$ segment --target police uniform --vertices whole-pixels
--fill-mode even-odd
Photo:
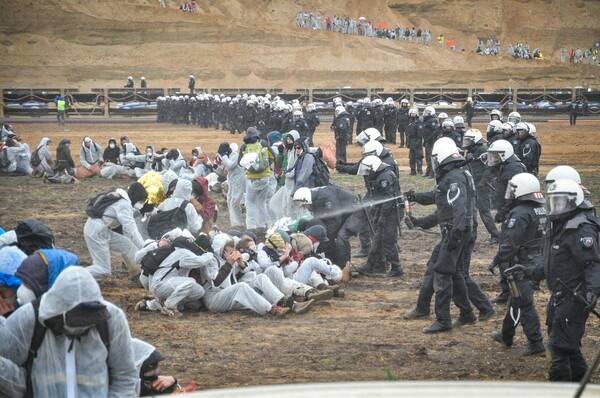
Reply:
[[[405,138],[406,136],[406,141],[407,147],[409,144],[408,137],[408,133],[407,129],[409,124],[409,106],[401,106],[397,112],[397,127],[400,138],[400,147],[403,147],[405,144]]]
[[[433,144],[435,143],[438,124],[437,119],[434,115],[429,115],[423,119],[423,123],[422,125],[421,132],[425,149],[426,162],[427,166],[425,176],[433,178],[434,176],[434,172],[431,166],[431,155],[433,148]]]
[[[541,146],[538,140],[534,137],[528,134],[525,139],[521,141],[519,148],[519,157],[526,168],[528,172],[536,176],[538,175],[539,167],[539,161],[541,154]]]
[[[357,118],[359,122],[360,129],[357,129],[357,133],[361,132],[367,129],[375,126],[374,118],[372,108],[369,106],[363,106],[363,107],[358,114]]]
[[[348,143],[348,138],[351,133],[350,128],[350,120],[346,112],[344,112],[336,117],[335,124],[333,129],[336,142],[336,160],[346,161],[346,147]]]
[[[598,234],[600,230],[600,220],[594,216],[594,208],[582,209],[586,202],[564,220],[559,220],[549,223],[544,240],[541,265],[533,273],[533,280],[546,279],[548,287],[552,294],[547,310],[546,324],[548,328],[551,363],[549,377],[551,381],[580,381],[588,368],[580,348],[590,310],[585,311],[585,305],[576,300],[557,280],[561,279],[571,289],[576,289],[585,297],[587,292],[595,292],[596,296],[600,295],[600,249],[598,241]]]
[[[422,175],[423,151],[423,139],[421,135],[421,125],[419,117],[410,118],[410,120],[407,127],[405,127],[406,135],[406,142],[409,149],[409,159],[410,175]],[[404,133],[400,132],[401,138],[401,146],[404,146]],[[399,119],[402,110],[399,111]],[[399,125],[399,131],[401,130]]]
[[[493,203],[496,209],[498,210],[494,221],[498,223],[503,222],[508,211],[506,198],[504,198],[509,180],[517,174],[527,172],[526,168],[517,156],[513,155],[505,161],[496,166],[493,171],[495,175],[494,181],[495,183],[495,192],[493,196]]]
[[[307,113],[305,118],[307,122],[309,129],[309,135],[311,138],[311,142],[317,127],[320,125],[320,119],[318,114],[316,110],[313,110]]]
[[[372,110],[374,127],[380,132],[383,132],[384,124],[384,110],[383,105],[377,105]]]
[[[531,269],[535,268],[539,263],[541,256],[541,250],[543,235],[543,230],[546,223],[546,211],[544,205],[533,201],[522,201],[518,199],[517,205],[510,210],[503,224],[501,232],[498,251],[492,263],[500,265],[502,271],[516,264],[520,264]],[[510,296],[508,300],[507,312],[504,318],[502,329],[502,339],[506,345],[511,346],[517,324],[521,323],[524,333],[531,344],[540,343],[543,339],[540,329],[540,323],[533,297],[534,289],[530,280],[524,279],[522,273],[518,272],[513,275],[520,291],[520,298]],[[543,198],[540,193],[534,193],[530,195],[539,195],[539,199]]]
[[[384,109],[384,123],[385,137],[386,141],[392,144],[396,144],[397,115],[398,110],[394,107],[386,106]]]
[[[486,229],[490,235],[492,240],[498,240],[499,234],[496,225],[490,211],[491,204],[490,191],[490,187],[492,175],[492,170],[479,158],[485,153],[487,153],[487,149],[482,142],[478,142],[467,149],[474,159],[469,165],[472,173],[477,192],[476,206],[479,212],[480,217]]]

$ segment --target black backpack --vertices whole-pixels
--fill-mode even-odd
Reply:
[[[41,160],[39,156],[39,148],[32,152],[30,159],[30,162],[31,166],[36,167],[40,165],[41,164]]]
[[[32,371],[34,359],[37,357],[37,353],[45,337],[47,328],[38,320],[41,297],[35,299],[32,303],[34,314],[35,323],[32,337],[27,359],[25,364],[26,372],[26,391],[25,398],[33,398]],[[106,320],[105,320],[96,324],[97,330],[107,351],[109,350],[110,340],[109,338],[108,325]]]
[[[89,200],[86,207],[86,214],[91,218],[102,218],[107,207],[120,200],[124,198],[115,191],[111,191],[98,194]]]
[[[166,211],[160,211],[151,217],[148,223],[148,234],[151,239],[158,240],[166,233],[178,227],[184,230],[187,226],[187,216],[185,210],[185,208],[190,201],[183,201],[179,207]]]
[[[8,157],[8,152],[7,147],[4,147],[0,153],[0,168],[5,169],[9,167],[11,163]]]
[[[154,274],[158,269],[163,261],[172,253],[174,252],[175,248],[173,245],[169,244],[169,245],[157,248],[145,254],[141,261],[141,267],[142,273],[146,276],[154,275]],[[178,262],[172,265],[177,264],[178,267]]]
[[[313,155],[314,159],[313,172],[315,176],[315,187],[326,186],[332,184],[329,169],[327,165],[323,159],[323,154],[320,146]]]
[[[55,239],[52,231],[50,228],[40,221],[32,219],[25,219],[17,224],[15,231],[17,238],[17,245],[26,255],[31,255],[36,251],[40,249],[49,249],[54,248]]]

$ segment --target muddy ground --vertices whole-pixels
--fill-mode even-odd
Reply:
[[[490,320],[439,335],[424,335],[421,330],[433,320],[406,321],[401,316],[413,308],[427,259],[439,237],[439,233],[405,229],[400,242],[403,250],[401,256],[406,274],[404,278],[392,280],[384,277],[356,278],[347,284],[346,298],[332,300],[329,305],[320,305],[308,314],[280,319],[258,316],[244,311],[224,314],[188,313],[181,319],[171,319],[158,314],[133,312],[130,307],[146,294],[142,289],[131,289],[124,267],[114,265],[114,276],[101,284],[104,296],[126,311],[133,335],[154,344],[166,357],[164,372],[176,375],[185,384],[194,379],[202,389],[265,384],[395,379],[402,380],[546,380],[546,359],[542,357],[521,357],[527,342],[520,330],[513,349],[504,349],[490,339],[490,333],[501,326],[504,308],[496,305],[498,315]],[[39,218],[55,231],[58,246],[79,254],[81,264],[89,264],[90,260],[82,235],[85,201],[95,193],[128,185],[126,180],[107,181],[97,178],[68,186],[43,184],[41,180],[27,177],[0,177],[0,226],[10,230],[22,218]],[[241,141],[241,136],[219,131],[151,124],[71,124],[61,127],[51,124],[13,124],[25,141],[35,146],[44,135],[53,138],[53,152],[59,140],[68,136],[73,142],[72,149],[77,164],[78,146],[84,134],[90,134],[104,147],[109,137],[127,135],[141,148],[151,143],[158,147],[179,147],[189,155],[192,147],[199,145],[212,155],[221,141]],[[600,192],[597,137],[598,124],[590,123],[574,127],[562,123],[540,123],[537,128],[543,145],[542,176],[555,164],[571,164],[581,169],[586,186],[593,192]],[[486,268],[494,253],[494,247],[484,243],[490,236],[481,228],[471,267],[472,274],[489,296],[496,295],[498,277],[489,274]],[[401,181],[404,189],[426,190],[432,187],[433,181],[407,175],[407,149],[393,148],[401,167]],[[600,345],[600,321],[590,318],[583,342],[584,355],[590,361]],[[334,180],[342,186],[360,192],[363,186],[359,178],[334,174]],[[226,230],[229,225],[224,197],[215,194],[219,202],[220,216],[217,224]],[[544,286],[536,296],[537,307],[543,321],[548,293]],[[324,126],[318,131],[316,141],[321,144],[332,140],[329,130]],[[361,150],[351,146],[348,158],[357,159]],[[423,215],[433,209],[415,206],[415,213]],[[597,373],[593,381],[600,382]]]

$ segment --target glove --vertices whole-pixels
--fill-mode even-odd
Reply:
[[[494,262],[493,262],[489,264],[487,268],[490,273],[494,275],[495,275],[495,268],[499,267],[498,266],[498,264]]]
[[[495,223],[500,223],[504,222],[505,215],[504,212],[500,211],[495,215],[494,220]]]
[[[417,227],[421,227],[419,220],[411,215],[407,215],[404,219],[406,225],[410,228]]]
[[[593,291],[588,291],[586,295],[586,299],[588,303],[589,304],[585,307],[585,311],[592,311],[595,307],[597,303],[598,298],[595,292]]]
[[[412,202],[414,202],[416,201],[416,197],[417,193],[413,190],[409,190],[404,193],[406,199]]]

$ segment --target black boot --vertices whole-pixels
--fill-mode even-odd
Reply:
[[[504,338],[503,333],[500,331],[495,331],[491,333],[491,335],[492,339],[497,342],[508,348],[512,346],[513,342],[508,340]]]
[[[444,332],[452,330],[452,326],[450,325],[443,324],[437,321],[433,324],[423,329],[424,334],[425,333],[432,333],[430,334]]]
[[[546,350],[544,345],[542,341],[538,341],[534,342],[530,342],[526,350],[524,351],[523,356],[529,356],[538,355],[544,353],[545,353]]]
[[[411,311],[403,316],[404,319],[411,320],[425,318],[429,318],[430,315],[429,310],[425,311],[420,310],[419,308],[416,308]]]

